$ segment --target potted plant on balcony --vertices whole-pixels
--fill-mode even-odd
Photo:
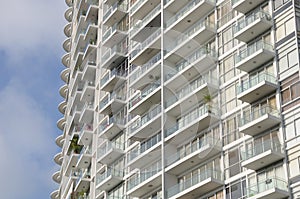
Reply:
[[[207,94],[203,96],[204,101],[207,106],[208,112],[209,113],[213,112],[212,111],[212,96],[209,94]]]

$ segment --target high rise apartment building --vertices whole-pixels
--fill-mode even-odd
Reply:
[[[58,183],[58,189],[50,194],[52,199],[117,199],[124,198],[157,199],[193,198],[206,199],[237,199],[241,198],[262,199],[300,198],[300,91],[299,66],[300,24],[300,0],[65,0],[68,7],[65,13],[67,24],[63,30],[67,38],[62,45],[66,53],[61,60],[65,68],[61,73],[61,78],[65,83],[59,91],[64,100],[58,107],[63,116],[56,125],[62,132],[55,142],[62,150],[53,158],[60,168],[53,176],[53,180]]]

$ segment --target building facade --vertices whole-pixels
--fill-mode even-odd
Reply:
[[[300,24],[300,0],[66,0],[67,8],[65,15],[67,23],[63,31],[68,38],[62,43],[66,54],[61,58],[65,69],[60,73],[64,84],[59,91],[64,100],[58,107],[63,116],[56,124],[62,133],[57,137],[56,144],[62,149],[53,159],[60,166],[60,170],[53,174],[53,180],[58,183],[58,189],[51,193],[51,199],[105,199],[134,198],[149,199],[162,198],[237,199],[241,198],[262,199],[300,198],[300,91],[299,66]]]

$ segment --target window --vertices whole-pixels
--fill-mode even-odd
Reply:
[[[241,159],[240,154],[240,150],[239,148],[235,148],[226,152],[225,155],[224,161],[225,167],[225,173],[226,179],[227,179],[236,175],[242,172]]]
[[[300,82],[298,72],[287,79],[283,81],[282,80],[281,86],[282,84],[281,91],[281,96],[284,108],[283,106],[283,111],[287,110],[292,107],[298,103],[299,103],[300,95]],[[290,104],[290,102],[292,102],[294,101],[295,103]],[[290,105],[288,106],[284,106],[288,104],[289,103]]]
[[[276,10],[277,9],[284,4],[290,1],[291,0],[274,0],[274,9]]]
[[[231,183],[226,187],[226,199],[237,199],[244,198],[246,196],[246,192],[245,190],[246,186],[246,182],[245,179],[242,179],[242,180]]]
[[[276,31],[276,41],[278,41],[282,39],[286,36],[295,31],[295,18],[290,18],[289,20],[282,22],[280,21],[275,23],[280,24],[277,28]]]
[[[223,139],[224,145],[230,144],[232,142],[242,137],[242,134],[238,132],[238,119],[236,115],[235,116],[228,118],[222,122],[223,130]]]

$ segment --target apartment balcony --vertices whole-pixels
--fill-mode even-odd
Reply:
[[[150,35],[147,39],[133,47],[133,49],[130,55],[131,60],[130,58],[131,63],[135,64],[136,65],[142,65],[146,62],[144,61],[147,60],[155,55],[161,50],[161,30],[159,27],[155,32]]]
[[[254,12],[242,19],[237,22],[236,26],[234,26],[234,37],[239,40],[247,43],[260,35],[272,27],[273,24],[271,15],[261,10]]]
[[[63,43],[63,48],[66,52],[70,52],[71,48],[71,38],[67,38]]]
[[[211,170],[207,170],[191,178],[187,179],[182,183],[179,183],[168,189],[167,190],[167,198],[173,199],[194,198],[196,197],[194,196],[201,196],[215,189],[224,185],[224,184],[221,171]]]
[[[85,2],[89,3],[88,4],[88,7],[86,16],[86,20],[90,20],[97,21],[98,19],[99,3],[99,1],[89,0]]]
[[[57,127],[61,130],[63,131],[66,124],[66,120],[64,117],[62,118],[57,121]]]
[[[112,139],[114,137],[121,131],[125,128],[125,121],[127,121],[123,118],[120,118],[116,116],[111,116],[113,117],[106,117],[100,122],[99,129],[99,137],[108,139]]]
[[[128,27],[126,28],[122,27],[122,23],[120,26],[119,23],[116,23],[107,30],[106,31],[103,35],[102,40],[103,45],[108,46],[106,47],[111,47],[116,44],[119,43],[127,37],[128,33]]]
[[[51,192],[50,196],[51,198],[52,199],[59,199],[59,192],[61,191],[57,190],[54,190],[56,191]]]
[[[82,75],[82,80],[85,80],[90,82],[94,82],[95,80],[95,76],[97,67],[95,62],[91,61],[87,61],[83,70]]]
[[[99,109],[99,113],[101,114],[108,115],[111,113],[115,113],[120,110],[120,109],[126,105],[126,96],[121,94],[112,93],[108,93],[105,97],[100,100]]]
[[[168,51],[165,56],[166,59],[174,63],[176,63],[182,59],[182,57],[186,57],[197,49],[199,48],[199,46],[206,42],[212,37],[216,34],[216,28],[214,23],[209,22],[207,18],[203,19],[198,21],[190,27],[186,28],[188,29],[183,31],[185,32],[176,33],[177,36],[173,38],[171,36],[172,41],[171,46],[167,44],[166,49]]]
[[[154,108],[153,108],[145,114],[134,121],[129,125],[128,134],[129,132],[129,138],[133,138],[133,137],[138,139],[141,138],[146,138],[150,136],[156,132],[160,130],[161,126],[161,105],[158,105]]]
[[[252,136],[255,136],[267,130],[272,127],[277,125],[280,124],[281,120],[279,112],[275,109],[269,106],[265,106],[253,109],[252,108],[252,112],[243,116],[240,120],[239,127],[239,132],[242,133]]]
[[[242,101],[250,103],[252,103],[260,99],[265,96],[276,92],[277,87],[276,78],[271,74],[266,73],[262,73],[255,76],[247,80],[242,82],[242,84],[238,85],[237,88],[237,94],[238,92],[237,98]]]
[[[135,17],[133,23],[134,25],[130,28],[131,39],[135,41],[141,42],[143,41],[150,36],[153,32],[157,28],[161,27],[161,5],[159,4],[155,7],[151,6],[147,8],[152,10],[149,13],[139,20],[138,19],[137,21]],[[157,0],[152,1],[154,2],[151,1],[151,3],[147,1],[146,4],[150,4],[157,3]],[[145,13],[140,13],[143,14],[147,14]],[[145,0],[141,0],[139,1],[143,1]],[[154,28],[154,29],[152,28],[153,26]]]
[[[62,152],[60,152],[56,154],[54,158],[55,163],[59,165],[60,167],[62,164],[63,160],[63,156]]]
[[[66,99],[66,98],[68,94],[68,89],[69,91],[68,86],[69,85],[65,84],[64,85],[60,87],[59,92],[62,97]]]
[[[192,24],[198,21],[215,8],[215,1],[213,0],[194,0],[190,1],[183,7],[179,10],[170,10],[170,9],[176,7],[174,6],[170,6],[169,9],[167,8],[166,9],[170,11],[172,13],[176,13],[174,16],[167,20],[165,26],[167,30],[167,31],[171,29],[179,32],[183,32]],[[189,21],[188,23],[185,21]],[[176,4],[177,2],[173,3]]]
[[[165,85],[172,90],[175,90],[179,88],[182,84],[182,82],[185,82],[191,80],[200,74],[207,70],[213,66],[215,66],[217,61],[217,55],[215,51],[211,49],[207,49],[206,47],[201,47],[196,50],[190,54],[184,59],[176,64],[174,70],[170,71],[168,71],[165,77]]]
[[[144,142],[139,145],[138,145],[128,153],[128,164],[130,167],[131,168],[141,168],[146,166],[160,158],[161,154],[161,133],[160,133],[153,137],[157,139],[150,139],[145,142]]]
[[[150,82],[153,82],[153,78],[158,77],[160,77],[161,69],[161,52],[158,52],[156,55],[151,58],[144,64],[139,67],[130,74],[129,79],[129,83],[130,87],[135,89],[136,90],[140,90],[142,87]]]
[[[254,0],[256,1],[252,0],[232,0],[232,8],[237,11],[245,14],[252,10],[259,5],[260,5],[264,2],[266,1],[264,0]]]
[[[149,110],[149,108],[155,104],[159,103],[161,98],[161,86],[160,88],[161,83],[159,82],[162,80],[157,80],[157,81],[148,85],[144,88],[136,95],[129,101],[129,112],[136,115],[141,115],[147,111]]]
[[[64,135],[62,134],[58,136],[55,141],[58,147],[62,148],[65,141]]]
[[[113,5],[118,1],[120,0],[105,0],[102,2],[108,5]]]
[[[141,169],[138,173],[131,177],[128,181],[127,188],[127,195],[134,197],[140,197],[150,192],[160,186],[161,186],[162,178],[162,173],[160,172],[162,168],[161,164],[161,160],[158,161],[149,165],[145,168]]]
[[[95,83],[92,81],[86,81],[83,87],[82,94],[80,100],[83,101],[90,101],[94,100],[95,90]]]
[[[128,5],[126,1],[125,0],[123,1],[118,1],[113,5],[104,13],[103,20],[103,24],[108,26],[112,26],[114,23],[119,22],[122,18],[126,16],[128,9]]]
[[[247,190],[247,198],[252,199],[271,199],[269,198],[275,199],[279,199],[288,198],[290,194],[289,193],[288,187],[288,183],[284,180],[274,177],[273,177],[264,181],[258,182],[258,183],[254,185],[250,185],[246,190]]]
[[[68,102],[64,101],[62,102],[58,105],[58,109],[60,113],[65,114],[65,112],[67,107],[67,103]]]
[[[165,141],[171,142],[173,144],[177,145],[192,137],[193,137],[197,134],[196,133],[208,128],[210,125],[216,123],[219,119],[218,114],[219,116],[218,110],[208,106],[209,105],[202,105],[199,107],[194,108],[191,112],[182,117],[186,118],[181,120],[178,120],[174,125],[169,128],[168,127],[165,131]]]
[[[72,32],[71,23],[69,23],[65,25],[64,29],[64,33],[66,37],[71,37]]]
[[[93,119],[94,115],[95,105],[94,107],[94,102],[86,102],[82,110],[82,112],[79,119],[80,123],[91,123]]]
[[[183,113],[189,110],[193,107],[197,105],[199,101],[203,101],[204,97],[208,94],[212,95],[218,91],[218,83],[216,79],[213,79],[207,76],[200,76],[200,77],[194,80],[179,90],[171,97],[166,100],[165,105],[166,110],[167,114],[176,117],[180,116]]]
[[[89,39],[89,42],[87,42],[85,47],[83,51],[84,52],[82,60],[86,59],[87,56],[93,53],[96,53],[97,45],[97,39]]]
[[[99,175],[97,173],[96,182],[96,189],[98,189],[106,191],[110,190],[117,185],[122,182],[123,174],[124,176],[123,172],[112,168],[107,168],[107,170]]]
[[[148,13],[154,9],[161,2],[158,0],[154,0],[150,2],[151,1],[143,0],[137,0],[132,6],[131,4],[130,12],[131,16],[136,19],[143,19],[147,14]]]
[[[98,162],[102,163],[103,164],[109,165],[113,162],[119,158],[125,153],[124,150],[124,143],[121,143],[113,142],[109,140],[107,140],[99,146],[97,156],[98,154]]]
[[[62,63],[65,67],[69,68],[70,66],[70,62],[71,56],[69,52],[65,54],[62,58]]]
[[[64,173],[65,171],[64,175],[69,176],[70,176],[71,170],[75,168],[77,164],[78,160],[78,159],[80,155],[79,153],[75,153],[73,150],[70,155],[67,160],[68,160],[67,162],[67,166],[65,168]]]
[[[71,22],[73,17],[73,9],[74,8],[71,7],[67,8],[67,9],[64,14],[65,19],[69,22]]]
[[[74,0],[65,0],[65,2],[68,7],[72,7],[74,3]]]
[[[200,142],[194,143],[192,145],[190,150],[187,150],[183,152],[185,153],[179,152],[179,151],[174,154],[167,157],[166,162],[166,172],[174,175],[178,175],[195,166],[196,165],[198,165],[212,157],[221,153],[222,149],[222,143],[220,139],[221,138],[204,137]]]
[[[272,45],[266,43],[261,40],[249,45],[245,50],[241,51],[237,54],[236,54],[234,58],[235,60],[235,64],[236,68],[249,73],[251,71],[257,68],[268,61],[274,58],[275,56],[274,50]]]
[[[75,189],[76,192],[82,192],[80,191],[85,190],[89,188],[90,186],[91,180],[92,182],[91,177],[91,175],[90,170],[85,168],[86,169],[81,169],[75,174],[78,176],[76,180],[76,184]]]
[[[52,176],[53,181],[59,184],[59,182],[60,184],[62,179],[61,172],[62,171],[59,171],[55,172]]]
[[[64,69],[62,72],[61,70],[60,76],[62,80],[66,83],[70,83],[69,82],[70,69],[68,68]]]
[[[258,143],[254,141],[252,148],[248,147],[245,151],[241,153],[242,161],[242,166],[248,168],[248,169],[257,170],[283,159],[284,157],[283,149],[282,145],[278,142],[267,140],[261,143]]]
[[[123,62],[125,60],[128,48],[126,46],[122,46],[122,44],[121,43],[116,45],[111,48],[110,47],[102,57],[102,67],[106,69],[110,69],[115,67],[116,66],[117,66]]]
[[[93,138],[94,131],[93,130],[93,125],[92,123],[90,124],[87,123],[83,125],[79,133],[79,143],[83,145],[88,146],[90,145]]]
[[[91,164],[91,160],[93,156],[92,154],[92,150],[89,146],[87,147],[83,146],[79,155],[78,161],[76,167],[77,168],[89,168],[87,167]]]
[[[122,70],[119,70],[115,68],[112,70],[110,70],[105,73],[102,77],[100,81],[100,88],[102,91],[111,92],[113,91],[121,85],[126,81],[126,77],[127,75],[126,71]]]

